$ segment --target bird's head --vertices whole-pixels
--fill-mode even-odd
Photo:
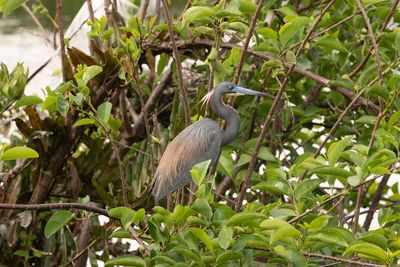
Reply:
[[[239,86],[234,83],[228,82],[223,82],[219,84],[213,89],[213,90],[206,94],[202,100],[204,102],[206,102],[210,100],[213,95],[217,95],[221,96],[226,95],[247,95],[264,96],[268,97],[272,99],[275,97],[271,95],[266,93],[265,93],[252,90],[242,87]]]

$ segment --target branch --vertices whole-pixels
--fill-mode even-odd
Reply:
[[[258,17],[262,7],[263,7],[264,0],[259,0],[257,8],[252,18],[251,24],[250,24],[245,41],[243,46],[242,51],[237,68],[235,74],[233,83],[237,84],[238,83],[240,78],[241,72],[244,62],[245,57],[246,55],[250,40],[253,34],[257,21]]]
[[[358,185],[351,188],[346,189],[341,192],[337,194],[332,196],[324,201],[318,205],[304,212],[298,216],[290,220],[289,223],[294,223],[312,212],[316,211],[319,208],[332,201],[340,196],[344,195],[350,191],[350,190],[358,188],[383,176],[384,175],[379,175],[377,176],[372,178],[364,181]],[[399,167],[395,167],[390,170],[392,172],[398,168]]]
[[[93,212],[109,217],[107,210],[95,206],[78,203],[60,203],[38,204],[12,204],[0,203],[0,209],[12,209],[33,210],[40,210],[61,209],[79,209]]]
[[[323,259],[331,260],[336,262],[340,262],[362,266],[373,267],[384,267],[385,265],[374,264],[362,261],[358,261],[350,260],[332,256],[325,255],[314,253],[307,253],[307,252],[303,255],[310,257],[315,257]]]
[[[367,62],[370,56],[371,56],[372,48],[370,48],[367,53],[363,59],[349,74],[349,78],[351,78],[355,76],[364,66]],[[399,3],[400,0],[395,0],[392,5],[392,7],[387,16],[385,20],[380,29],[382,31],[384,31],[386,28],[391,18],[395,12]],[[377,38],[377,42],[379,42],[381,36],[380,36]]]
[[[213,41],[209,39],[196,39],[192,40],[176,41],[177,47],[181,50],[192,49],[209,48],[213,46]],[[324,85],[329,86],[331,80],[318,74],[308,70],[303,70],[299,68],[295,67],[294,71],[297,73]],[[157,53],[170,52],[171,50],[170,42],[167,42],[156,45],[153,43],[145,43],[143,47],[152,49],[153,52]],[[274,56],[264,52],[259,52],[248,48],[247,53],[254,56],[268,61],[271,60],[277,60],[281,61],[280,59]],[[357,103],[365,106],[377,113],[379,111],[379,107],[377,105],[363,97],[360,97]],[[353,99],[356,94],[348,89],[338,87],[334,87],[333,90],[335,90],[349,99]],[[237,48],[244,49],[240,46],[232,43],[223,42],[220,47],[227,49]],[[283,63],[285,67],[289,68],[294,65],[287,62]]]
[[[123,158],[126,154],[128,152],[129,148],[133,143],[138,141],[142,139],[142,136],[145,132],[144,125],[144,121],[145,117],[143,112],[141,112],[137,119],[128,136],[123,140],[121,145],[118,149],[119,155]],[[164,89],[168,86],[170,81],[172,77],[172,69],[168,68],[163,75],[161,80],[155,87],[151,93],[144,106],[143,110],[145,110],[148,115],[151,110],[156,103]],[[109,165],[115,165],[117,162],[116,154],[114,151],[109,160]]]
[[[273,115],[279,104],[284,91],[289,82],[290,77],[295,69],[295,64],[291,65],[279,90],[266,117],[260,134],[255,147],[244,181],[240,189],[236,205],[235,210],[238,211],[242,209],[242,204],[246,191],[250,184],[250,178],[255,167],[258,155],[260,149],[270,124]],[[308,40],[308,39],[316,28],[318,24],[321,20],[323,16],[329,9],[333,4],[336,0],[332,0],[324,9],[316,19],[311,27],[308,32],[296,54],[296,58],[300,54]]]
[[[364,230],[367,231],[369,230],[371,223],[377,207],[382,196],[386,185],[388,181],[390,176],[389,174],[385,174],[379,184],[376,190],[373,198],[370,205],[370,209],[369,209],[363,225]]]
[[[369,33],[372,44],[375,51],[376,60],[376,64],[378,73],[378,76],[381,82],[383,82],[382,70],[380,60],[379,51],[377,46],[377,42],[371,25],[367,14],[360,0],[356,0],[357,2],[358,8],[359,8],[361,12],[365,22],[367,26],[368,33]]]
[[[59,32],[60,52],[61,64],[63,80],[64,82],[67,80],[66,69],[65,54],[64,35],[63,29],[62,12],[62,0],[56,0],[56,13],[57,31]]]
[[[172,48],[175,61],[177,74],[178,78],[178,84],[181,95],[181,99],[183,103],[183,107],[184,109],[186,126],[189,126],[191,123],[191,117],[187,94],[183,84],[182,71],[182,69],[176,44],[173,30],[172,21],[169,15],[169,14],[165,0],[162,0],[163,5],[164,13],[166,17],[170,39],[172,44]]]

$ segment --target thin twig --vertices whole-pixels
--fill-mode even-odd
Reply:
[[[213,41],[208,39],[196,39],[188,41],[187,40],[181,41],[177,41],[177,47],[183,50],[191,48],[197,48],[200,46],[209,47],[213,47]],[[306,77],[324,85],[330,85],[331,80],[316,73],[311,71],[302,69],[295,67],[294,71]],[[157,53],[171,51],[170,43],[162,43],[155,46],[153,43],[146,43],[144,46],[151,49]],[[248,47],[247,53],[259,58],[269,61],[272,60],[280,60],[277,57],[264,52],[255,51],[249,48]],[[360,96],[359,100],[359,104],[369,107],[372,110],[378,112],[379,108],[376,104]],[[349,99],[353,99],[356,94],[353,92],[347,89],[339,87],[332,88]],[[225,42],[221,43],[221,47],[227,49],[238,48],[242,49],[242,47],[238,45],[230,43]],[[285,67],[290,68],[293,64],[287,62],[283,62]]]
[[[359,8],[361,12],[365,22],[367,26],[368,33],[369,33],[372,44],[375,51],[376,61],[376,65],[378,73],[378,77],[379,77],[381,83],[383,82],[383,78],[381,65],[379,51],[377,46],[377,42],[371,25],[369,20],[368,15],[365,10],[360,0],[356,0],[357,2],[358,8]]]
[[[372,200],[370,205],[370,209],[369,209],[363,225],[363,230],[368,231],[370,227],[371,223],[377,207],[382,196],[387,183],[390,177],[390,175],[389,174],[385,174],[379,184],[374,194],[374,196]]]
[[[335,23],[323,30],[319,32],[313,34],[309,39],[310,40],[312,40],[324,34],[346,22],[354,17],[357,13],[354,13],[349,16]],[[286,52],[293,49],[299,45],[300,45],[302,41],[300,41],[296,43],[284,50],[283,54],[284,54],[288,53]]]
[[[279,104],[284,91],[289,82],[290,77],[295,69],[295,65],[291,65],[278,92],[266,117],[260,134],[258,138],[245,178],[239,192],[235,210],[240,211],[242,207],[242,203],[247,189],[250,185],[250,178],[255,167],[258,155],[260,149],[270,124],[273,115]],[[308,39],[316,28],[318,24],[321,20],[323,16],[329,9],[333,4],[336,0],[332,0],[324,9],[316,19],[306,35],[296,54],[297,57],[304,48],[306,43],[307,43]]]
[[[368,60],[371,55],[372,49],[373,49],[371,46],[367,53],[359,64],[348,74],[349,78],[351,78],[353,77],[364,67]],[[395,12],[399,3],[400,0],[395,0],[392,5],[392,7],[388,14],[387,15],[383,24],[381,25],[380,30],[380,31],[384,31],[386,28],[391,18]],[[382,35],[378,37],[376,41],[379,42],[380,39]]]
[[[26,4],[21,5],[30,16],[34,22],[41,31],[41,36],[48,44],[52,45],[52,43],[50,39],[49,39],[45,33],[46,31],[43,26],[39,20],[31,10]]]
[[[361,186],[358,188],[357,195],[355,209],[353,224],[352,231],[354,235],[357,232],[358,228],[358,224],[360,212],[362,201],[363,196],[364,192],[364,188]]]
[[[361,96],[364,93],[365,89],[363,89],[359,91],[359,92],[355,97],[347,106],[345,109],[340,115],[333,126],[330,129],[323,142],[322,142],[317,150],[314,155],[314,158],[317,158],[320,154],[322,150],[325,146],[332,136],[334,132],[341,122],[344,117],[349,111]]]
[[[124,206],[128,207],[129,206],[128,195],[129,190],[129,186],[125,177],[125,173],[123,169],[123,165],[122,160],[117,147],[114,141],[111,137],[108,130],[101,120],[98,116],[98,114],[96,110],[90,102],[88,102],[88,105],[96,115],[95,117],[89,113],[84,112],[90,117],[91,117],[96,120],[96,121],[100,126],[103,130],[106,136],[110,141],[112,147],[116,156],[118,164],[120,176],[122,192],[122,194]],[[85,111],[80,111],[83,112]]]
[[[61,65],[63,80],[65,82],[67,81],[66,72],[65,52],[64,37],[63,27],[62,14],[62,0],[56,0],[56,14],[57,30],[59,34],[60,50]]]
[[[94,22],[95,18],[94,17],[94,13],[92,4],[92,0],[86,0],[88,8],[89,16],[89,20],[92,22]]]
[[[247,51],[250,41],[251,38],[257,22],[257,19],[261,10],[263,6],[264,0],[259,0],[257,8],[252,18],[252,20],[248,30],[247,35],[245,40],[240,58],[236,70],[234,77],[234,81],[233,82],[237,84],[239,81],[242,69]]]
[[[61,209],[79,209],[93,212],[109,217],[107,210],[95,206],[78,203],[59,203],[37,204],[14,204],[0,203],[0,209],[12,209],[33,210],[40,210]]]
[[[145,0],[141,2],[141,11],[140,16],[142,20],[144,20],[146,16],[147,12],[147,11],[149,4],[150,1],[149,0]]]
[[[186,90],[184,87],[182,73],[182,69],[176,44],[172,25],[172,20],[169,14],[167,6],[165,0],[162,0],[164,12],[167,21],[168,29],[169,34],[172,46],[173,53],[175,61],[177,74],[178,78],[178,84],[183,105],[185,116],[185,120],[186,126],[189,126],[191,123],[190,107],[189,106]]]
[[[294,218],[289,221],[290,224],[294,223],[301,219],[307,215],[317,210],[321,207],[331,202],[337,198],[348,193],[348,190],[345,190],[337,194],[332,196],[324,201],[318,205],[304,212],[298,216]]]
[[[384,175],[378,175],[362,182],[356,186],[352,187],[353,188],[348,188],[337,194],[332,196],[316,206],[306,211],[294,218],[289,221],[291,224],[296,222],[307,215],[317,210],[321,207],[328,203],[329,203],[340,196],[347,194],[349,191],[360,187],[364,186],[364,185],[376,180],[377,179],[382,177]],[[395,167],[390,170],[391,172],[395,171],[399,167]]]
[[[315,257],[323,259],[331,260],[333,261],[340,262],[362,266],[373,267],[385,267],[385,265],[374,264],[362,261],[358,261],[341,258],[332,256],[325,255],[314,253],[309,253],[307,252],[303,255],[310,257]]]
[[[145,108],[145,104],[142,92],[142,90],[138,75],[138,70],[136,70],[134,76],[135,74],[135,81],[137,88],[136,92],[137,92],[142,109],[142,111],[144,119],[144,123],[147,137],[148,145],[150,153],[150,161],[151,173],[151,177],[153,177],[155,173],[154,159],[152,151],[152,138],[150,128],[148,121],[148,117],[147,112]]]

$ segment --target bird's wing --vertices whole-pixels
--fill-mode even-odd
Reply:
[[[216,164],[221,147],[221,139],[222,141],[221,131],[217,123],[210,119],[203,119],[186,128],[174,138],[174,139],[168,146],[161,159],[154,178],[152,193],[157,200],[187,184],[191,181],[191,177],[189,171],[194,165],[203,161],[211,159],[213,164]]]

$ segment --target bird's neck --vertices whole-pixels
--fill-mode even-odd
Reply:
[[[215,94],[210,100],[211,107],[214,112],[220,117],[225,120],[226,124],[226,129],[222,133],[222,146],[223,146],[231,142],[237,135],[239,131],[240,123],[240,121],[238,113],[233,109],[225,105],[222,100],[222,95],[220,94]]]

